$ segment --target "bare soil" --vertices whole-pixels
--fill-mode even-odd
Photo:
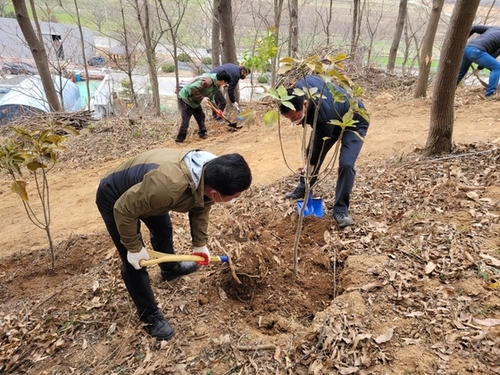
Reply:
[[[259,110],[255,124],[235,132],[220,123],[209,122],[210,139],[198,139],[194,130],[182,146],[172,142],[179,121],[175,115],[154,120],[138,116],[93,124],[69,141],[56,169],[50,171],[51,227],[56,247],[56,269],[51,272],[47,236],[29,221],[18,197],[9,191],[9,179],[0,178],[1,223],[0,274],[0,373],[25,374],[454,374],[500,374],[500,298],[497,287],[500,276],[500,101],[481,101],[479,88],[458,88],[453,154],[430,160],[422,156],[430,119],[430,99],[411,99],[411,86],[389,78],[384,84],[368,88],[364,101],[373,118],[358,164],[358,174],[350,206],[355,225],[340,231],[329,214],[334,198],[335,172],[330,170],[314,193],[325,201],[325,218],[306,217],[300,236],[296,275],[292,256],[299,217],[294,202],[284,201],[281,196],[297,183],[293,173],[302,163],[300,152],[302,131],[288,123],[266,130],[261,117],[268,108],[255,102],[242,104]],[[149,269],[158,303],[177,333],[169,342],[158,342],[144,332],[120,276],[120,262],[93,202],[98,179],[122,160],[143,150],[159,147],[202,148],[217,154],[240,152],[253,169],[254,185],[233,205],[215,206],[211,218],[209,246],[213,254],[229,254],[234,262],[238,284],[226,264],[212,264],[191,275],[167,283],[161,282],[157,266]],[[187,216],[172,213],[177,253],[191,253]]]

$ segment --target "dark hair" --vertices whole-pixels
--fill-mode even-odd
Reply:
[[[225,83],[229,83],[231,82],[231,78],[229,74],[224,70],[221,71],[217,73],[216,74],[216,79],[219,80],[227,82]]]
[[[252,180],[251,172],[247,163],[241,155],[236,153],[220,156],[208,162],[205,167],[204,176],[204,181],[206,185],[216,190],[223,196],[229,196],[245,190],[249,188]]]
[[[244,72],[248,75],[251,74],[251,70],[248,68],[244,66],[239,66],[240,74],[240,76],[242,72]]]
[[[294,106],[295,110],[296,111],[300,111],[303,109],[304,101],[304,95],[299,95],[301,96],[295,95],[293,93],[294,89],[293,88],[289,88],[288,90],[287,88],[287,93],[289,96],[293,96],[293,97],[289,102]],[[292,110],[292,109],[282,104],[280,104],[279,109],[281,114],[286,114]]]

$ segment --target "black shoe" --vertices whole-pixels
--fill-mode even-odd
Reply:
[[[210,136],[205,132],[201,132],[203,133],[199,133],[199,137],[202,139],[206,139]]]
[[[284,199],[292,199],[294,200],[299,199],[303,199],[305,195],[305,187],[301,185],[299,185],[291,192],[287,193],[284,195]]]
[[[159,310],[154,313],[146,317],[144,320],[147,324],[146,328],[149,334],[154,337],[161,340],[168,340],[172,338],[175,334],[173,329],[168,322],[163,316]]]
[[[180,276],[187,275],[196,271],[199,267],[198,263],[192,262],[177,262],[172,269],[168,270],[161,270],[161,274],[163,281],[170,281]]]
[[[178,137],[176,137],[175,140],[176,143],[183,143],[184,141],[185,140]]]
[[[336,221],[340,229],[341,228],[345,228],[345,227],[353,225],[354,223],[351,217],[346,213],[334,212],[333,215],[334,220]]]

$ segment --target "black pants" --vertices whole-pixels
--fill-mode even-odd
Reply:
[[[218,90],[216,93],[214,98],[217,106],[223,113],[226,107],[227,103],[223,92],[222,91],[222,90]],[[214,118],[218,118],[217,114],[213,111],[213,116]]]
[[[193,108],[186,104],[182,99],[178,98],[178,106],[181,116],[181,124],[178,132],[177,139],[184,141],[187,135],[187,133],[191,116],[194,116],[199,128],[198,135],[202,135],[206,133],[207,129],[205,125],[205,115],[202,107]]]
[[[119,253],[122,262],[121,275],[128,291],[137,309],[139,317],[143,319],[157,311],[158,309],[151,286],[149,277],[146,266],[137,271],[127,260],[127,250],[120,240],[120,236],[114,220],[110,219],[114,214],[104,207],[112,207],[111,202],[98,190],[96,201],[97,205],[102,216],[106,227]],[[151,243],[154,250],[169,254],[174,254],[173,243],[173,232],[170,217],[167,213],[159,216],[151,216],[141,220],[146,225],[150,232]],[[167,262],[158,264],[162,270],[168,271],[176,264]],[[138,231],[140,231],[140,220],[138,223]]]
[[[358,156],[362,148],[369,124],[365,121],[359,121],[356,128],[356,134],[352,131],[345,131],[341,140],[338,174],[335,192],[335,199],[333,211],[336,213],[348,213],[350,202],[350,197],[354,184],[356,174],[355,165]],[[337,138],[332,138],[325,140],[321,137],[311,137],[306,152],[308,156],[310,147],[323,150],[315,164],[310,183],[310,187],[314,185],[317,179],[319,172],[327,154],[338,140]],[[301,176],[299,186],[305,186],[305,180]]]

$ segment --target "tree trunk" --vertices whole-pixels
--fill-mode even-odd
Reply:
[[[289,5],[290,23],[290,27],[289,50],[289,56],[296,58],[298,51],[298,31],[299,33],[298,26],[298,0],[291,0]]]
[[[84,66],[85,76],[88,78],[85,80],[86,84],[87,98],[87,103],[85,103],[85,108],[91,111],[90,104],[91,99],[90,88],[90,81],[89,77],[87,61],[87,57],[85,51],[85,41],[83,33],[79,10],[77,0],[74,0],[74,4],[77,18],[77,24],[79,31],[80,39],[80,43],[82,50],[82,58],[84,62]]]
[[[358,37],[357,38],[358,24],[358,20],[360,8],[360,0],[353,0],[353,16],[352,21],[351,40],[351,44],[350,53],[352,57],[355,54],[357,41]]]
[[[216,67],[221,65],[220,62],[220,51],[221,47],[220,43],[220,28],[219,17],[218,13],[219,5],[220,0],[213,0],[212,19],[212,35],[211,44],[212,52],[211,50],[212,62],[212,67]]]
[[[283,10],[283,6],[284,0],[274,0],[274,30],[275,30],[274,34],[275,38],[274,45],[279,47],[280,27],[281,21],[281,17]],[[277,61],[279,57],[278,55],[274,55],[271,59],[271,87],[274,87],[276,83],[277,67]]]
[[[429,19],[423,40],[421,50],[419,64],[419,73],[414,95],[414,98],[426,97],[427,86],[429,78],[432,61],[432,54],[434,42],[444,2],[444,0],[433,0],[432,8],[430,14]]]
[[[152,40],[151,35],[152,30],[151,30],[149,21],[150,17],[148,0],[144,0],[142,8],[139,4],[139,0],[135,0],[137,16],[141,29],[145,46],[149,77],[149,82],[151,86],[151,91],[153,99],[153,107],[154,107],[156,116],[160,116],[160,102],[158,78],[157,74],[156,65],[155,47]]]
[[[236,47],[235,45],[233,17],[231,0],[219,0],[218,14],[221,34],[222,44],[222,63],[232,63],[237,64]]]
[[[452,141],[454,114],[454,97],[459,67],[461,59],[480,0],[458,0],[455,5],[444,41],[441,53],[432,100],[431,109],[430,128],[424,152],[427,155],[434,155],[442,153],[449,153],[452,148]]]
[[[129,48],[129,38],[127,29],[126,24],[125,11],[124,7],[123,0],[119,0],[120,4],[120,11],[123,30],[123,35],[126,58],[127,66],[126,73],[129,81],[131,98],[133,102],[136,107],[138,106],[137,97],[134,86],[133,81],[132,72],[133,68],[131,59],[132,57],[132,53]]]
[[[330,37],[331,39],[330,31],[330,27],[332,22],[333,16],[333,0],[330,0],[329,3],[328,9],[328,13],[326,17],[326,24],[325,28],[326,40],[326,44],[327,46],[330,45]]]
[[[47,56],[41,35],[37,37],[29,18],[25,0],[17,0],[13,2],[16,18],[26,41],[30,49],[40,76],[46,97],[51,111],[57,111],[61,110],[61,106],[58,97],[56,89],[51,75]]]
[[[396,27],[393,40],[390,48],[389,57],[387,68],[388,71],[391,72],[394,70],[397,53],[402,34],[405,20],[407,13],[407,6],[408,0],[400,0],[398,18],[396,23]]]
[[[495,9],[497,0],[493,0],[491,3],[487,13],[483,22],[481,23],[484,24],[488,24],[488,23],[490,16],[491,13],[493,9]]]
[[[169,35],[170,42],[172,46],[172,54],[175,70],[176,88],[180,88],[180,83],[178,63],[178,42],[179,44],[178,32],[186,11],[189,0],[179,0],[175,1],[175,8],[173,7],[172,2],[168,2],[166,7],[164,1],[160,0],[156,0],[155,6],[161,10],[162,18],[161,16],[158,23],[162,26],[165,22],[167,25],[166,29],[162,27],[162,33],[164,32]]]

